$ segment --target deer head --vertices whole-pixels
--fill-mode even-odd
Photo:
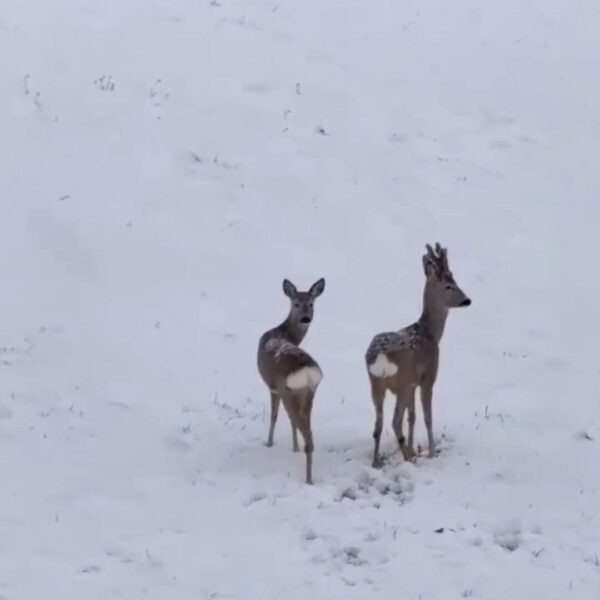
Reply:
[[[447,249],[436,243],[434,250],[428,243],[426,246],[427,251],[423,258],[423,265],[427,281],[426,286],[432,297],[435,297],[446,309],[457,307],[465,307],[470,305],[471,301],[457,284],[450,269],[448,264]]]
[[[321,278],[311,286],[307,292],[301,292],[288,280],[284,278],[283,285],[284,294],[290,298],[291,306],[288,321],[292,326],[307,330],[313,318],[314,310],[314,300],[323,293],[325,286],[325,280]]]

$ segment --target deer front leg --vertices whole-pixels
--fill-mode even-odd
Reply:
[[[270,425],[269,429],[268,438],[266,445],[268,447],[272,447],[274,442],[274,431],[278,415],[279,408],[280,402],[280,397],[278,393],[271,391],[271,408]]]
[[[424,419],[427,430],[429,450],[429,457],[433,459],[435,452],[435,447],[432,426],[432,404],[433,384],[423,384],[421,387],[421,400],[423,408]]]

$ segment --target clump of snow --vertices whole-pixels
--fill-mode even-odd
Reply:
[[[521,543],[521,525],[519,519],[510,519],[498,525],[494,531],[494,542],[503,548],[511,552],[517,550]]]

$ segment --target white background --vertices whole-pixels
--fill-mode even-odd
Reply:
[[[243,600],[362,600],[373,597],[410,599],[598,599],[600,591],[600,412],[598,223],[600,192],[600,9],[594,0],[461,1],[431,0],[163,0],[3,0],[0,16],[0,591],[1,600],[214,599]],[[426,241],[448,246],[451,268],[474,305],[451,313],[441,349],[441,369],[434,395],[434,424],[442,455],[402,465],[390,428],[392,401],[388,400],[382,450],[391,457],[383,471],[371,470],[373,413],[363,355],[373,334],[406,326],[420,315],[423,280],[421,257]],[[303,456],[292,454],[289,423],[281,414],[274,448],[265,448],[269,396],[255,369],[258,335],[284,318],[288,307],[280,282],[287,276],[303,290],[322,275],[328,280],[305,344],[325,372],[313,415],[316,486],[303,485]],[[420,445],[427,439],[419,412],[416,431]]]

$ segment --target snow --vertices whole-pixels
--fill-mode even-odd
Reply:
[[[0,180],[2,184],[0,334],[0,600],[109,598],[349,600],[372,597],[437,600],[454,598],[596,600],[600,591],[600,421],[597,312],[600,272],[595,264],[600,170],[600,12],[594,0],[476,2],[360,0],[160,0],[137,2],[3,0],[0,20]],[[441,348],[441,368],[432,403],[440,456],[407,464],[399,458],[390,425],[392,402],[388,399],[382,451],[390,457],[382,470],[371,469],[373,414],[363,356],[374,333],[402,328],[419,316],[423,282],[421,256],[426,242],[448,246],[450,267],[474,305],[450,313]],[[254,365],[258,336],[284,318],[288,305],[280,283],[287,276],[302,289],[323,275],[328,280],[304,344],[325,374],[313,410],[315,487],[303,484],[303,455],[293,453],[286,414],[280,414],[274,448],[265,448],[270,401]],[[417,414],[417,441],[426,441],[421,415]]]

